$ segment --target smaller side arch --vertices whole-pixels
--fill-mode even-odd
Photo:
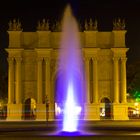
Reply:
[[[108,96],[102,96],[99,98],[99,102],[102,103],[102,99],[107,98],[110,102],[111,104],[112,102],[112,101],[110,97]]]
[[[36,118],[36,100],[33,98],[27,98],[26,100],[25,98],[23,109],[23,119],[26,120],[35,120]]]
[[[106,97],[102,97],[100,100],[101,106],[100,111],[100,115],[101,119],[111,119],[112,117],[112,103],[110,99],[111,98],[109,98],[105,96]]]

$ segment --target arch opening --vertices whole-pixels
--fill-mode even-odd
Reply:
[[[103,119],[111,119],[112,117],[112,107],[110,99],[106,97],[105,97],[101,99],[101,103],[100,112],[100,118]]]
[[[29,98],[25,100],[24,105],[23,118],[25,120],[35,120],[36,118],[36,100],[32,98]]]

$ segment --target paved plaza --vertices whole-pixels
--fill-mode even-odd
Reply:
[[[3,140],[25,140],[23,139],[30,140],[43,140],[41,139],[53,140],[57,139],[57,140],[61,139],[61,140],[65,139],[66,140],[86,140],[86,139],[90,140],[90,139],[94,140],[98,139],[99,140],[118,140],[116,139],[123,140],[139,140],[140,138],[140,124],[139,120],[125,121],[111,121],[109,120],[105,121],[100,121],[84,122],[80,122],[80,132],[73,135],[66,134],[66,135],[59,132],[57,122],[48,122],[50,123],[44,122],[31,121],[19,122],[5,122],[7,121],[0,122],[0,139]],[[61,125],[61,123],[58,124]]]

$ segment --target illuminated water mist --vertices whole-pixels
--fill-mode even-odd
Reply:
[[[64,114],[63,127],[63,131],[65,131],[72,132],[77,131],[78,116],[81,111],[81,107],[76,105],[76,103],[74,99],[74,91],[72,83],[71,82],[68,86],[68,90],[67,97],[64,108]]]
[[[82,117],[83,107],[83,71],[82,54],[80,46],[80,42],[79,35],[78,26],[76,20],[73,15],[70,6],[67,6],[67,7],[64,13],[64,16],[62,24],[62,34],[60,51],[59,60],[59,68],[61,72],[61,75],[57,83],[57,91],[58,93],[56,101],[58,103],[57,106],[58,110],[59,108],[59,114],[61,111],[63,122],[63,124],[62,131],[69,132],[73,132],[78,131],[78,120]]]

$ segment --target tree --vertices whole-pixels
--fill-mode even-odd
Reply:
[[[0,98],[4,100],[7,100],[8,94],[8,78],[7,73],[3,73],[5,74],[1,75],[0,80]]]
[[[135,61],[137,62],[134,62],[130,64],[127,65],[127,90],[130,95],[131,98],[133,98],[138,101],[139,100],[140,102],[140,61]]]

